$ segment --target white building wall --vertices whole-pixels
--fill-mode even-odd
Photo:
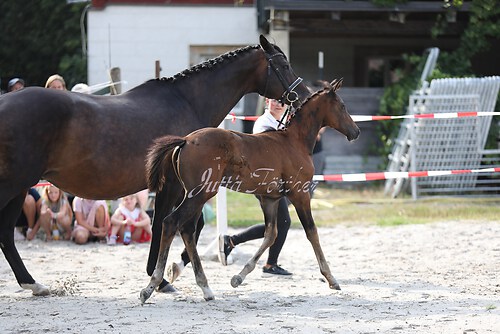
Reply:
[[[127,82],[122,85],[122,93],[155,77],[155,61],[160,60],[162,70],[161,76],[169,77],[189,67],[190,46],[244,46],[258,43],[257,14],[254,7],[248,7],[162,6],[128,6],[110,5],[101,10],[89,10],[88,17],[88,80],[90,85],[109,81],[109,69],[113,67],[121,67],[121,80]]]

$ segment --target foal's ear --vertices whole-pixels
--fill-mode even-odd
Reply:
[[[339,79],[334,79],[331,83],[331,85],[333,89],[333,91],[336,91],[341,88],[343,82],[343,78]]]

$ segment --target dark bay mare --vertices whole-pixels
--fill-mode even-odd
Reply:
[[[156,138],[169,134],[182,136],[202,127],[217,127],[227,114],[243,95],[254,92],[289,103],[307,96],[310,92],[293,72],[283,53],[261,36],[259,45],[245,47],[225,54],[184,71],[170,78],[149,81],[119,96],[95,96],[34,87],[2,95],[0,101],[0,246],[21,287],[32,290],[34,295],[46,295],[50,293],[49,289],[34,280],[27,270],[14,244],[14,226],[21,211],[27,190],[41,179],[45,179],[67,192],[89,199],[113,199],[147,188],[145,162],[147,150]],[[153,227],[152,258],[156,261],[161,225],[155,217]],[[161,195],[162,208],[159,213],[167,212],[178,204]]]
[[[173,171],[182,184],[185,194],[182,203],[164,219],[161,239],[160,252],[155,269],[148,286],[141,291],[140,297],[142,304],[150,297],[156,287],[162,282],[170,245],[177,231],[179,231],[191,260],[197,283],[202,290],[206,301],[215,298],[208,284],[196,248],[194,224],[200,215],[205,202],[216,194],[220,185],[238,192],[256,195],[260,202],[264,215],[266,228],[262,245],[239,274],[232,278],[231,285],[236,288],[254,268],[261,255],[275,240],[277,233],[277,212],[279,199],[285,195],[294,206],[308,239],[311,243],[318,261],[320,269],[332,289],[340,289],[339,285],[331,273],[320,245],[317,230],[311,213],[310,202],[310,193],[314,171],[312,153],[318,131],[325,126],[332,127],[346,136],[348,140],[355,140],[361,132],[346,110],[343,101],[335,92],[341,85],[341,81],[334,81],[324,89],[311,96],[294,114],[285,131],[272,131],[251,135],[226,130],[210,128],[197,130],[185,137],[166,136],[157,140],[148,155],[147,167],[149,188],[160,194],[170,186],[164,182]]]

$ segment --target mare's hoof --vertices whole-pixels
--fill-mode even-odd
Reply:
[[[141,291],[140,296],[141,304],[143,304],[145,303],[147,299],[149,299],[152,294],[153,290],[148,287],[142,290]]]
[[[158,287],[157,291],[163,293],[178,293],[178,290],[171,284],[167,282],[162,288]]]
[[[242,277],[240,275],[236,275],[232,277],[231,282],[231,286],[234,288],[238,287],[243,281]]]
[[[35,296],[46,296],[50,295],[50,290],[45,286],[39,283],[35,283],[31,284],[21,284],[21,286],[22,288],[32,290],[32,294]]]

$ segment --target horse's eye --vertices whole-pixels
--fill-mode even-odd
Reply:
[[[285,65],[283,66],[285,70],[288,70],[289,69],[289,65]]]

